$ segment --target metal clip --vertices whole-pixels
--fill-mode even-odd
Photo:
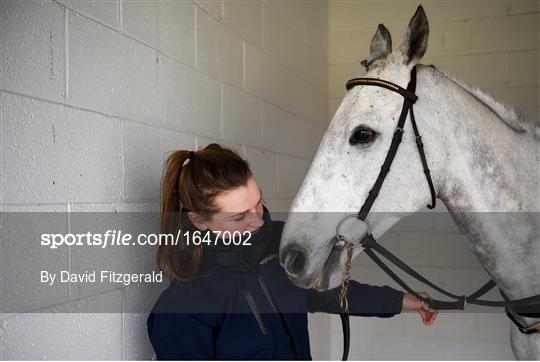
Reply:
[[[371,226],[367,219],[363,220],[359,219],[356,214],[349,214],[342,218],[338,223],[336,228],[335,245],[342,248],[351,246],[350,247],[354,248],[361,247],[361,242],[365,235],[371,234]],[[358,221],[362,222],[367,225],[367,232],[359,238],[359,240],[355,243],[349,241],[343,236],[339,232],[342,224],[346,220],[353,217],[358,218]]]
[[[348,245],[348,241],[341,235],[336,235],[335,240],[336,240],[334,244],[335,246],[340,248],[344,248]]]

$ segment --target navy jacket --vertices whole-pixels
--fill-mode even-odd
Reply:
[[[147,329],[150,340],[158,360],[293,360],[294,356],[287,334],[266,296],[256,273],[241,272],[208,263],[201,263],[197,279],[184,283],[172,281],[156,302],[147,320]],[[323,292],[298,287],[291,283],[276,257],[262,265],[259,271],[274,299],[290,331],[300,359],[311,360],[307,318],[307,312],[323,312],[337,314],[341,312],[338,296],[340,287]],[[373,286],[350,280],[348,299],[351,316],[366,316],[391,317],[402,311],[403,292],[387,286]],[[272,221],[273,229],[278,230],[276,237],[280,238],[284,223],[280,221]]]

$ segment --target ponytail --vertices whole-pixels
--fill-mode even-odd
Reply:
[[[194,230],[188,229],[194,227],[187,219],[187,210],[195,212],[205,220],[211,220],[214,214],[219,211],[214,202],[214,198],[220,193],[245,185],[252,173],[247,162],[236,151],[221,147],[217,143],[212,143],[202,150],[198,151],[179,150],[171,151],[165,163],[163,177],[161,183],[161,218],[160,233],[177,235],[179,231],[182,238],[186,230],[191,234]],[[171,278],[181,282],[191,280],[196,277],[202,257],[203,249],[202,245],[194,245],[183,240],[176,245],[159,245],[156,258],[157,266]]]

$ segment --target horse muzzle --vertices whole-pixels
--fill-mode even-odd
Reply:
[[[346,249],[345,243],[337,242],[333,239],[333,243],[326,248],[327,251],[323,254],[315,256],[308,256],[306,252],[294,247],[288,248],[283,251],[283,257],[280,262],[288,277],[295,285],[308,289],[315,289],[322,291],[329,289],[333,274],[341,271]]]

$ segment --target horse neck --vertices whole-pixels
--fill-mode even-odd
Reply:
[[[421,101],[415,105],[415,114],[422,132],[426,127],[426,134],[433,139],[424,139],[429,164],[431,155],[443,155],[436,161],[434,178],[439,199],[443,201],[453,218],[458,228],[468,241],[471,249],[484,267],[510,297],[520,297],[540,293],[540,267],[537,262],[540,258],[540,249],[534,228],[539,199],[537,187],[538,175],[538,141],[531,136],[513,131],[488,108],[468,92],[438,71],[422,67],[416,91]],[[506,211],[496,213],[492,211]]]
[[[487,211],[540,211],[537,185],[539,168],[538,163],[538,139],[529,133],[519,133],[513,130],[492,111],[471,94],[440,72],[428,67],[423,67],[417,87],[417,93],[424,102],[419,102],[415,107],[415,114],[420,127],[427,127],[438,146],[431,145],[436,151],[444,153],[444,164],[438,166],[438,196],[445,204],[449,210],[486,212]],[[432,142],[424,137],[424,143]]]

